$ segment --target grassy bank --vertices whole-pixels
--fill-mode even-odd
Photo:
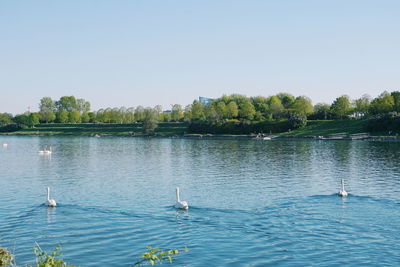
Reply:
[[[189,127],[189,123],[180,122],[174,123],[160,123],[155,131],[155,136],[180,136],[184,135],[199,136],[203,135],[236,137],[253,135],[261,132],[268,134],[298,137],[321,136],[328,136],[338,134],[348,134],[367,133],[367,127],[368,121],[364,120],[317,120],[313,121],[309,121],[306,127],[287,132],[284,127],[285,122],[262,122],[249,125],[245,127],[242,125],[236,126],[232,124],[212,127],[212,129],[204,128],[200,130],[195,127]],[[87,136],[101,135],[102,136],[144,136],[142,124],[137,123],[135,124],[41,124],[34,127],[36,128],[27,128],[16,131],[4,133],[2,134],[23,135],[56,135]],[[372,136],[387,136],[388,132],[368,132]]]
[[[282,133],[282,135],[295,136],[326,136],[344,133],[347,134],[351,134],[364,133],[368,131],[366,127],[368,122],[365,120],[316,120],[314,121],[308,121],[307,126],[303,128],[297,129],[290,132]]]
[[[27,128],[12,132],[6,134],[27,135],[77,135],[90,136],[94,135],[109,136],[140,136],[144,135],[141,123],[135,124],[42,124],[38,125],[33,128]],[[187,129],[187,123],[160,123],[155,132],[156,135],[163,136],[183,135]]]

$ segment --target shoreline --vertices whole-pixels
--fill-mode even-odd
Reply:
[[[95,138],[114,137],[137,138],[150,138],[183,139],[224,140],[253,140],[262,141],[285,140],[305,140],[328,141],[396,141],[400,141],[400,136],[365,136],[360,138],[356,138],[349,136],[337,137],[307,136],[295,135],[297,136],[283,135],[265,135],[271,139],[263,140],[263,138],[258,138],[254,135],[229,135],[207,134],[170,135],[139,135],[117,134],[98,134],[94,133],[90,134],[76,134],[54,133],[49,134],[45,133],[7,133],[0,133],[0,136],[12,136],[45,137],[91,137]]]

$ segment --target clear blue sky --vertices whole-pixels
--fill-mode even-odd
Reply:
[[[3,0],[0,4],[0,112],[22,113],[30,106],[37,111],[40,97],[47,96],[57,99],[64,95],[73,95],[90,101],[93,109],[109,107],[154,106],[160,103],[166,110],[174,103],[186,105],[199,96],[218,97],[224,94],[240,93],[249,96],[267,96],[282,92],[309,96],[315,104],[319,102],[330,102],[344,93],[355,99],[366,93],[374,97],[385,90],[400,90],[400,1],[373,0],[310,0],[240,1],[228,0],[174,1],[170,0],[104,1],[99,0],[33,1]]]

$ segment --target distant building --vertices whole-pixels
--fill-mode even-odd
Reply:
[[[207,106],[212,100],[213,102],[213,99],[204,97],[199,97],[199,102],[205,106]]]
[[[349,118],[360,119],[365,118],[366,116],[366,114],[362,112],[353,112],[352,114],[348,115]]]

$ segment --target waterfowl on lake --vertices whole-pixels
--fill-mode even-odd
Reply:
[[[339,191],[338,195],[342,197],[346,197],[348,194],[345,190],[344,185],[344,179],[341,179],[341,189]]]
[[[185,201],[181,201],[180,198],[180,192],[179,187],[176,187],[176,201],[175,208],[179,209],[183,209],[187,210],[188,208],[188,203]]]
[[[57,205],[55,200],[54,199],[50,199],[50,189],[51,188],[47,187],[47,198],[46,205],[50,207],[56,207],[56,205]]]
[[[47,150],[47,146],[44,150],[40,150],[39,153],[40,154],[51,154],[52,152],[51,145],[49,150],[48,148]]]
[[[3,143],[3,147],[5,148],[9,145],[7,143]]]

